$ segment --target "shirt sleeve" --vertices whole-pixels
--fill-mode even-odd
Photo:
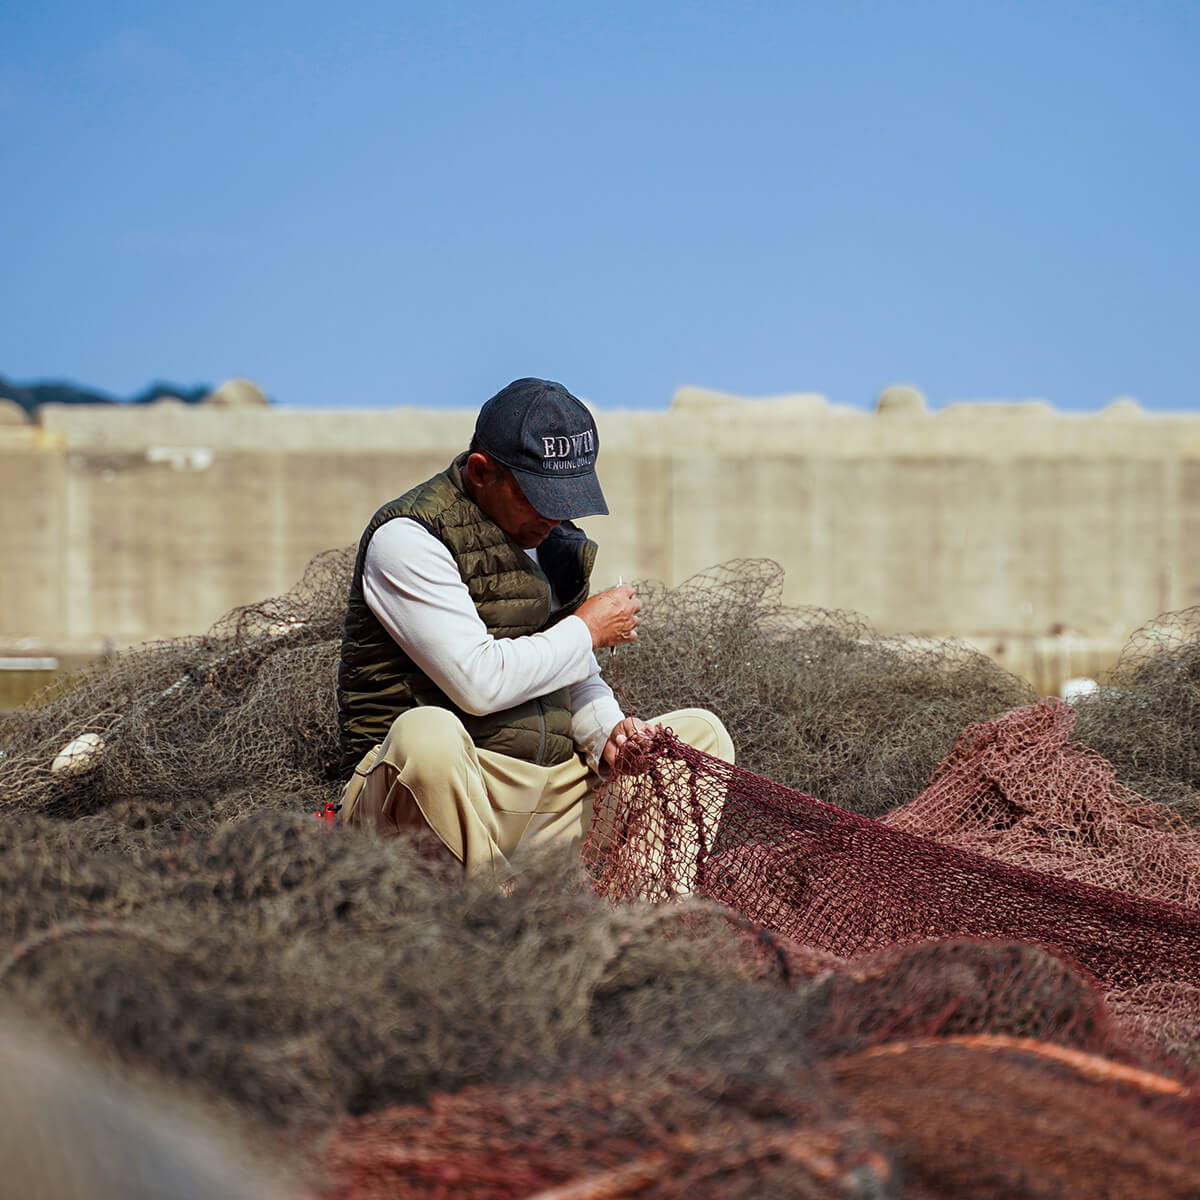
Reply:
[[[363,593],[368,607],[419,668],[460,708],[475,715],[492,713],[541,696],[560,687],[586,684],[598,670],[587,625],[576,616],[567,617],[541,633],[515,638],[493,638],[480,618],[449,549],[417,521],[396,517],[374,532],[364,560]]]
[[[571,688],[572,727],[575,744],[584,754],[590,768],[602,777],[607,775],[608,769],[601,759],[603,749],[612,730],[624,715],[609,685],[601,676],[598,662],[593,654],[591,658],[591,671],[587,678]]]

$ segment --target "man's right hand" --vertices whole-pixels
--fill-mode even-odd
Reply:
[[[637,639],[638,614],[642,607],[642,601],[638,599],[630,585],[620,585],[590,597],[576,610],[575,615],[582,619],[591,632],[593,649],[629,644]]]

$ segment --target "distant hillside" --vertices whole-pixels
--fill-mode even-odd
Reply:
[[[175,397],[187,403],[199,403],[214,389],[204,384],[185,387],[157,380],[139,393],[127,399],[120,398],[63,382],[42,382],[31,384],[12,383],[0,375],[0,399],[9,399],[19,405],[31,415],[39,405],[46,403],[89,404],[145,404],[154,402],[164,397]]]

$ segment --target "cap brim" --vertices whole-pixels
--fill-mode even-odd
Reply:
[[[609,511],[594,470],[582,475],[551,477],[510,468],[528,501],[540,515],[550,520],[574,520],[593,515],[608,515]]]

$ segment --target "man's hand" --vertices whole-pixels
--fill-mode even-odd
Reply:
[[[603,760],[611,770],[623,746],[631,740],[642,741],[661,731],[661,726],[650,724],[635,717],[626,717],[613,727],[602,752]]]
[[[576,610],[575,615],[582,619],[591,632],[593,649],[629,644],[637,639],[638,614],[642,607],[642,601],[637,598],[632,587],[628,585],[620,585],[590,597]]]

